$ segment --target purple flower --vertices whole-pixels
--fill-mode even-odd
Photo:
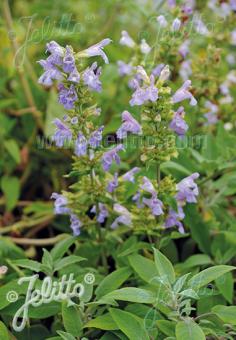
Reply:
[[[123,111],[122,116],[122,124],[120,128],[118,129],[116,133],[118,138],[121,139],[127,137],[127,133],[130,132],[134,134],[140,134],[142,133],[142,129],[140,125],[132,116],[128,111]]]
[[[114,191],[118,186],[118,174],[117,171],[114,175],[114,176],[113,180],[108,183],[107,190],[108,192],[113,193]]]
[[[195,203],[197,202],[196,197],[198,196],[199,192],[197,184],[193,181],[195,180],[199,177],[199,173],[193,173],[193,174],[187,177],[182,180],[177,184],[177,188],[178,192],[176,196],[177,201],[182,202]]]
[[[236,0],[230,0],[230,4],[232,11],[236,11]]]
[[[150,193],[153,194],[155,193],[155,189],[151,181],[145,176],[143,178],[143,183],[140,187],[141,189]]]
[[[61,147],[62,147],[65,141],[71,141],[72,137],[72,133],[71,131],[60,119],[56,118],[53,122],[56,126],[56,130],[53,136],[52,135],[52,140],[55,141],[56,146]]]
[[[163,69],[161,70],[159,78],[159,81],[166,82],[164,81],[168,80],[169,76],[170,76],[170,72],[169,65],[165,65]]]
[[[161,72],[165,66],[166,65],[162,63],[158,65],[152,70],[152,73],[155,77],[159,77],[161,73]]]
[[[97,69],[97,62],[94,62],[91,66],[84,71],[83,75],[83,79],[84,83],[88,86],[89,89],[93,91],[100,92],[102,88],[101,85],[101,80],[100,82],[99,77],[101,74],[101,67],[98,67]]]
[[[161,15],[156,18],[156,19],[160,26],[160,27],[164,28],[167,27],[168,23],[164,16],[162,15]]]
[[[128,181],[134,183],[135,181],[134,175],[140,171],[140,168],[136,167],[134,167],[134,168],[124,174],[122,177],[124,181]]]
[[[172,98],[173,102],[173,103],[177,103],[182,101],[186,99],[188,99],[190,100],[190,104],[191,106],[195,106],[197,103],[197,101],[189,90],[188,90],[191,85],[191,80],[186,80],[183,84],[175,93]]]
[[[178,53],[179,51],[179,53],[182,57],[183,58],[185,59],[189,52],[189,50],[190,40],[188,39],[184,41],[179,48]]]
[[[206,101],[205,106],[209,111],[208,112],[204,114],[204,116],[207,120],[207,121],[206,125],[210,125],[214,124],[218,121],[217,114],[218,110],[219,110],[218,106],[209,101]]]
[[[172,31],[174,31],[175,32],[179,30],[181,26],[181,21],[179,20],[181,19],[175,18],[172,24]]]
[[[184,219],[185,215],[181,206],[178,206],[178,210],[177,212],[172,209],[169,210],[169,213],[165,222],[165,227],[170,228],[175,226],[178,227],[179,232],[183,234],[184,232],[183,224],[179,221],[183,219]]]
[[[147,43],[145,39],[143,39],[141,40],[140,49],[143,54],[148,54],[151,50],[151,48]]]
[[[132,73],[133,67],[131,64],[127,64],[120,60],[116,63],[118,64],[118,69],[119,73],[121,76],[128,75]]]
[[[78,122],[78,117],[74,116],[75,117],[72,117],[70,122],[71,122],[72,125],[76,125]]]
[[[186,60],[182,62],[180,67],[179,74],[184,81],[187,80],[192,73],[191,62],[192,64],[191,60]]]
[[[54,206],[54,214],[66,214],[70,213],[70,209],[67,206],[68,202],[66,197],[65,197],[61,194],[56,193],[52,193],[51,198],[51,199],[55,199]]]
[[[122,31],[121,34],[120,44],[123,45],[127,46],[131,48],[133,48],[135,46],[135,42],[134,41],[129,35],[127,32],[128,31]]]
[[[101,126],[101,127],[92,133],[90,139],[89,138],[89,143],[92,148],[96,148],[99,147],[102,140],[102,135],[104,128],[104,126]]]
[[[97,217],[97,221],[102,224],[103,222],[104,224],[105,220],[109,215],[108,211],[106,207],[103,203],[98,203],[99,212]],[[95,213],[96,215],[96,207],[95,204],[91,210],[91,212]]]
[[[131,223],[131,215],[129,211],[124,207],[121,205],[116,203],[115,205],[114,203],[113,210],[119,215],[114,221],[111,226],[112,229],[116,229],[119,225],[119,224],[123,224],[129,226]]]
[[[41,75],[38,81],[39,83],[44,85],[46,86],[50,86],[53,84],[53,80],[62,80],[63,76],[60,71],[57,67],[62,65],[62,60],[64,53],[64,48],[63,48],[58,44],[54,41],[52,41],[45,46],[47,46],[47,50],[45,51],[49,51],[52,54],[45,60],[40,60],[39,63],[43,68],[45,72]]]
[[[57,42],[53,41],[52,41],[46,44],[46,52],[49,51],[52,55],[56,55],[62,57],[63,57],[64,53],[64,48],[60,46]]]
[[[154,216],[158,216],[163,214],[164,213],[162,209],[163,205],[162,201],[158,199],[156,193],[154,193],[150,199],[146,198],[143,198],[143,203],[151,209]]]
[[[65,88],[63,84],[59,84],[58,88],[59,90],[59,103],[63,105],[65,109],[67,109],[69,110],[74,108],[75,104],[75,102],[78,98],[74,85],[71,85],[69,89]]]
[[[180,106],[176,112],[175,111],[174,117],[171,122],[169,126],[170,128],[171,129],[175,132],[180,136],[184,136],[187,130],[188,130],[188,126],[184,119],[184,107]]]
[[[41,60],[37,62],[43,67],[45,71],[40,77],[38,80],[38,83],[48,87],[53,85],[53,81],[55,80],[59,80],[59,81],[63,79],[63,76],[56,66],[52,65],[48,60]]]
[[[86,155],[87,151],[87,141],[85,137],[82,133],[79,133],[77,139],[75,143],[75,154],[78,156],[82,156]]]
[[[194,23],[196,32],[200,34],[205,36],[209,34],[209,32],[207,28],[199,16],[194,16]]]
[[[104,171],[109,171],[109,170],[111,166],[113,161],[118,165],[120,164],[120,158],[118,154],[117,153],[122,150],[124,150],[124,148],[122,144],[119,144],[112,149],[104,153],[102,157],[102,162]]]
[[[66,51],[63,58],[63,71],[67,73],[71,73],[74,70],[75,66],[75,61],[74,57],[73,52],[69,46],[66,46]]]
[[[143,208],[144,206],[144,205],[141,200],[141,195],[140,191],[136,191],[138,192],[132,197],[132,202],[133,200],[136,204],[138,208]]]
[[[93,45],[84,51],[84,53],[88,56],[101,56],[106,64],[110,63],[109,62],[108,58],[103,49],[106,45],[110,44],[112,40],[108,38],[104,39],[98,43],[94,45]]]
[[[154,76],[152,74],[150,77],[150,85],[141,87],[136,82],[136,89],[132,96],[132,97],[129,103],[130,103],[131,106],[137,105],[141,105],[145,102],[149,101],[154,102],[158,99],[158,89],[154,86],[155,80]]]
[[[176,6],[176,0],[167,0],[168,6],[172,8]]]
[[[76,67],[74,67],[74,68],[69,75],[68,80],[75,83],[79,83],[80,79],[80,75]]]
[[[82,223],[79,219],[75,214],[71,214],[70,216],[70,220],[71,224],[70,226],[73,231],[73,235],[75,236],[79,236],[80,234],[80,229],[82,225]]]

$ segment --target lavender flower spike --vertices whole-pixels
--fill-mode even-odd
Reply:
[[[155,86],[154,84],[155,82],[155,78],[153,74],[150,77],[150,85],[148,86],[140,87],[138,83],[135,91],[132,96],[131,100],[129,102],[131,106],[137,105],[141,105],[145,102],[148,101],[155,102],[158,98],[158,90]]]
[[[156,193],[154,193],[150,199],[146,198],[143,198],[143,203],[149,207],[152,211],[152,213],[154,216],[158,216],[163,214],[164,213],[162,209],[163,205],[162,201],[158,199]]]
[[[56,131],[52,137],[52,140],[55,141],[56,146],[58,147],[62,147],[65,141],[69,142],[72,138],[72,133],[71,131],[60,119],[56,118],[53,122],[56,126]]]
[[[118,154],[117,153],[122,150],[124,150],[124,148],[122,144],[118,144],[117,146],[110,150],[104,153],[102,157],[102,162],[104,171],[109,171],[109,170],[111,166],[113,161],[115,161],[119,166],[120,162],[120,158]]]
[[[102,133],[104,129],[104,126],[102,126],[99,128],[91,134],[91,136],[89,140],[89,143],[92,148],[96,148],[100,146],[102,139]]]
[[[165,227],[170,228],[175,226],[178,227],[179,232],[183,234],[184,232],[183,224],[179,221],[182,220],[185,216],[185,215],[181,206],[178,206],[178,210],[177,212],[171,209],[170,208],[169,213],[165,222]]]
[[[139,187],[145,191],[149,192],[149,193],[153,194],[155,193],[155,189],[151,181],[145,176],[143,178],[143,185],[142,185]]]
[[[179,20],[181,19],[175,18],[172,24],[172,31],[174,31],[175,32],[179,30],[181,26],[181,21]]]
[[[145,39],[143,39],[141,40],[140,49],[143,54],[148,54],[151,50],[151,48],[147,43]]]
[[[114,176],[113,180],[109,182],[107,187],[107,191],[111,193],[115,191],[114,190],[118,187],[118,175],[117,171],[114,175]]]
[[[135,181],[134,175],[140,171],[140,168],[138,167],[134,167],[134,168],[124,174],[122,177],[124,181],[128,181],[134,183]]]
[[[99,77],[101,74],[101,67],[97,68],[97,64],[95,61],[91,66],[86,69],[83,74],[83,79],[84,83],[88,86],[89,89],[94,91],[99,92],[101,91],[102,87],[101,80],[100,82]]]
[[[74,70],[75,66],[75,61],[72,49],[68,46],[66,46],[66,51],[63,60],[63,71],[67,73],[71,73]]]
[[[58,42],[52,41],[46,44],[46,52],[48,51],[52,54],[57,55],[61,57],[64,55],[64,48],[57,43]]]
[[[120,139],[127,137],[127,133],[130,132],[134,134],[140,134],[142,133],[142,129],[140,125],[132,116],[128,111],[124,111],[122,114],[122,123],[121,127],[117,130],[117,137]]]
[[[161,15],[156,18],[156,19],[160,26],[160,27],[164,28],[167,27],[168,23],[164,16],[162,15]]]
[[[127,64],[124,62],[120,60],[117,62],[119,74],[122,76],[128,75],[131,74],[132,70],[133,70],[133,66],[131,64]]]
[[[124,207],[122,205],[115,203],[117,204],[114,204],[113,208],[116,213],[120,215],[114,221],[111,226],[112,229],[116,229],[119,225],[119,224],[123,224],[129,226],[131,223],[131,215],[129,211]]]
[[[74,108],[75,104],[75,103],[78,98],[74,85],[71,85],[69,89],[65,88],[63,84],[59,84],[58,86],[59,92],[59,97],[58,99],[59,103],[63,105],[65,109],[69,110]]]
[[[65,197],[61,194],[56,193],[52,193],[51,198],[51,199],[55,199],[54,206],[54,214],[66,214],[70,213],[70,209],[67,206],[68,202],[66,197]]]
[[[105,205],[104,204],[99,202],[98,204],[99,212],[97,217],[97,221],[102,224],[103,222],[104,224],[105,220],[109,215],[108,211]],[[92,209],[89,211],[96,214],[97,212],[96,213],[97,208],[96,210],[96,205],[94,205]]]
[[[108,38],[104,39],[98,43],[94,45],[93,45],[84,51],[83,52],[88,56],[101,56],[106,64],[110,63],[109,62],[108,58],[103,49],[106,45],[110,44],[112,40]]]
[[[177,103],[182,101],[186,99],[188,99],[190,100],[190,104],[191,106],[195,106],[197,103],[197,101],[189,90],[188,90],[191,85],[191,80],[186,80],[182,86],[176,91],[172,98],[173,102],[173,103]]]
[[[198,196],[199,192],[197,184],[193,181],[195,180],[199,177],[199,173],[193,173],[193,174],[187,177],[182,180],[177,184],[177,188],[178,192],[176,196],[177,201],[182,202],[195,203],[197,202],[196,197]]]
[[[75,236],[79,236],[80,234],[80,229],[82,225],[82,223],[79,219],[75,214],[71,214],[70,216],[70,220],[71,224],[70,226],[73,231],[73,235]]]
[[[120,44],[123,45],[127,46],[131,48],[133,48],[135,46],[135,42],[134,41],[129,35],[127,31],[122,31],[121,34]]]
[[[86,155],[87,151],[87,141],[84,135],[80,132],[78,135],[77,139],[75,143],[75,154],[78,156],[82,156]]]
[[[169,127],[180,136],[184,136],[187,130],[188,130],[188,126],[184,119],[184,109],[181,105],[175,113],[174,117],[170,123]]]

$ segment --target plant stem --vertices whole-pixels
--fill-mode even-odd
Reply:
[[[4,227],[0,229],[0,235],[9,233],[13,231],[30,228],[34,226],[38,225],[42,223],[50,223],[53,219],[53,215],[49,215],[33,220],[32,219],[28,220],[24,220],[17,222],[10,226]]]
[[[40,120],[41,113],[37,110],[33,96],[27,79],[25,75],[24,67],[19,64],[18,59],[19,58],[15,58],[15,64],[18,75],[28,104],[32,109],[32,113],[35,119],[36,123],[39,128],[43,129],[43,125],[41,119]],[[13,24],[13,22],[10,9],[8,0],[4,0],[3,5],[3,15],[5,19],[8,32],[9,33],[14,33]],[[19,48],[17,41],[14,35],[15,34],[13,34],[10,40],[11,42],[13,53],[16,56],[18,52]]]
[[[21,238],[11,237],[10,240],[15,243],[21,245],[29,245],[40,246],[53,245],[69,236],[65,234],[60,234],[54,237],[43,239],[37,239]]]

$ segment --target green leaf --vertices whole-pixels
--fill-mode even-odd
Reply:
[[[182,296],[194,299],[199,299],[199,297],[196,292],[192,289],[187,289],[185,290],[180,293],[178,293]]]
[[[53,267],[53,260],[51,254],[45,249],[43,249],[42,265],[49,269],[49,271],[51,271]]]
[[[189,257],[183,264],[184,268],[191,268],[193,267],[205,265],[212,264],[212,260],[211,259],[208,255],[204,254],[197,254]]]
[[[204,334],[201,328],[194,322],[190,319],[189,320],[183,321],[178,322],[176,326],[176,339],[179,340],[204,340],[206,339]]]
[[[4,141],[4,145],[8,152],[17,164],[19,164],[21,159],[20,155],[20,151],[18,145],[15,140],[11,139],[9,140]]]
[[[233,299],[234,287],[234,282],[233,278],[232,273],[229,272],[223,275],[219,278],[215,280],[216,286],[217,287],[219,291],[230,304],[232,304]]]
[[[40,263],[36,261],[25,259],[19,259],[21,260],[16,260],[12,261],[12,263],[20,267],[32,270],[32,271],[37,272],[41,271],[41,263]]]
[[[225,306],[217,305],[212,308],[212,312],[213,312],[225,323],[233,325],[236,325],[236,306]]]
[[[70,255],[70,256],[65,257],[55,262],[54,267],[54,271],[56,271],[60,270],[65,267],[72,264],[80,262],[86,260],[85,258],[78,256],[74,255]]]
[[[110,308],[109,311],[114,321],[122,332],[131,340],[135,340],[140,339],[145,340],[149,340],[149,337],[143,325],[143,320],[132,314],[128,312],[117,309],[114,309]]]
[[[209,231],[209,226],[202,220],[202,216],[199,213],[196,206],[192,204],[188,204],[184,209],[185,215],[185,221],[186,225],[190,227],[192,237],[197,243],[201,251],[207,254],[210,254],[210,247],[211,243]]]
[[[157,323],[157,327],[159,328],[162,333],[168,336],[175,336],[175,322],[170,321],[166,320],[157,320],[156,323]]]
[[[175,279],[175,274],[174,269],[170,261],[158,250],[154,248],[153,247],[154,253],[154,258],[157,271],[162,280],[163,280],[171,284],[174,283]]]
[[[181,292],[181,290],[185,284],[190,274],[191,273],[188,273],[184,275],[177,279],[173,287],[173,291],[178,293],[180,290]]]
[[[75,337],[80,335],[82,328],[83,324],[82,322],[80,313],[77,306],[73,305],[72,306],[68,306],[68,302],[67,301],[63,301],[62,306],[62,314],[63,324],[66,330],[66,331],[75,336]]]
[[[104,298],[110,298],[116,300],[128,301],[133,302],[142,303],[146,303],[150,304],[155,302],[156,301],[156,297],[154,293],[148,290],[144,289],[131,287],[126,287],[128,288],[124,288],[117,290],[113,291],[107,294]]]
[[[56,245],[51,251],[51,255],[54,261],[60,259],[67,251],[72,244],[75,243],[76,239],[75,237],[69,237],[65,239],[64,239],[57,244]]]
[[[72,334],[65,332],[61,331],[57,331],[57,332],[63,340],[76,340],[76,339]]]
[[[97,317],[96,318],[89,321],[84,327],[85,328],[96,328],[104,330],[118,330],[119,328],[112,318],[110,314],[108,313]]]
[[[9,335],[7,327],[6,327],[2,321],[0,321],[0,339],[9,340],[11,339],[10,335]]]
[[[233,270],[236,269],[235,267],[226,265],[219,265],[217,266],[211,267],[206,269],[195,275],[189,280],[189,286],[195,288],[193,289],[197,289],[206,285],[212,281],[223,275],[228,272]]]
[[[20,183],[18,178],[17,177],[13,177],[3,176],[1,182],[1,187],[4,194],[5,195],[6,203],[7,210],[10,211],[14,208],[17,202],[20,195]]]
[[[116,289],[120,286],[122,285],[122,283],[126,281],[131,274],[131,272],[130,268],[124,267],[125,268],[121,268],[113,272],[103,279],[97,288],[95,292],[98,299],[102,297],[104,295]]]
[[[136,254],[129,256],[128,259],[130,264],[135,271],[144,281],[148,283],[152,283],[154,277],[155,278],[158,274],[155,264],[153,261],[146,258],[140,255]]]

